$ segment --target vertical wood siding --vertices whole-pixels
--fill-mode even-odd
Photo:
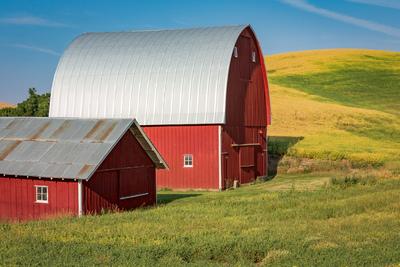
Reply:
[[[36,219],[69,214],[76,215],[78,211],[77,194],[77,182],[71,181],[54,180],[13,177],[0,177],[0,220],[25,220]],[[36,192],[35,185],[39,185],[48,186],[48,203],[35,203],[36,199]]]
[[[103,210],[111,210],[120,209],[125,210],[148,205],[152,205],[156,203],[155,168],[151,160],[130,132],[127,132],[118,143],[89,181],[83,182],[83,205],[85,213],[99,213]],[[119,199],[128,193],[133,194],[149,193],[143,196],[123,200]]]
[[[266,175],[266,159],[267,155],[266,146],[266,135],[268,116],[267,104],[269,100],[266,94],[268,90],[262,56],[255,37],[250,30],[245,30],[237,40],[236,45],[238,52],[238,58],[232,57],[229,74],[227,96],[226,124],[222,127],[222,174],[224,187],[230,187],[235,179],[243,183],[247,183],[253,181],[257,176]],[[232,144],[253,144],[261,144],[258,146],[246,146],[232,147]],[[252,54],[253,50],[256,54],[256,62],[252,62]]]
[[[157,170],[157,188],[163,188],[186,189],[219,189],[218,156],[218,125],[194,125],[192,126],[148,126],[144,127],[145,132],[169,165],[169,170]],[[193,168],[185,168],[183,159],[185,154],[193,154]]]

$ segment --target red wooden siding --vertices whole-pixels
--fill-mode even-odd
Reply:
[[[98,213],[103,210],[124,209],[130,209],[142,206],[156,204],[155,169],[151,160],[145,153],[142,148],[130,132],[127,132],[118,143],[89,181],[83,183],[83,207],[85,213]],[[120,197],[125,197],[129,194],[133,195],[147,193],[149,194],[138,197],[121,200]],[[132,188],[127,188],[127,186],[132,186]]]
[[[227,96],[226,124],[222,126],[222,175],[225,187],[230,187],[235,179],[243,183],[247,183],[253,180],[258,176],[266,175],[266,159],[267,155],[266,148],[266,130],[268,119],[267,110],[269,101],[267,91],[267,85],[262,55],[256,40],[252,32],[247,29],[241,34],[236,43],[238,54],[238,58],[232,57],[229,73]],[[252,52],[256,52],[256,62],[252,62]],[[243,145],[245,144],[255,144],[250,146],[231,146],[234,145]]]
[[[69,181],[42,179],[23,178],[17,177],[0,177],[0,219],[5,220],[24,220],[35,219],[60,215],[70,214],[77,215],[78,209],[77,182]],[[48,186],[48,203],[35,203],[36,199],[36,192],[35,185],[39,185]]]
[[[266,84],[263,76],[262,63],[258,57],[256,57],[256,62],[252,62],[252,54],[253,50],[258,55],[259,51],[255,40],[252,36],[249,30],[245,30],[237,40],[236,45],[238,52],[238,58],[232,57],[230,66],[226,102],[226,125],[231,126],[259,126],[266,127],[267,118],[266,101]]]
[[[157,188],[173,188],[178,189],[182,188],[203,189],[219,189],[219,182],[218,129],[218,125],[194,125],[192,126],[145,126],[144,130],[165,160],[169,166],[169,170],[157,170]],[[193,168],[185,168],[183,159],[185,154],[193,154]]]

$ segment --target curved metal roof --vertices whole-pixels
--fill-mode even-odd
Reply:
[[[66,50],[59,62],[53,82],[50,109],[50,117],[113,118],[137,118],[141,125],[188,124],[216,124],[225,122],[225,107],[228,73],[234,45],[241,32],[248,26],[236,26],[173,30],[102,33],[86,33],[77,37]]]

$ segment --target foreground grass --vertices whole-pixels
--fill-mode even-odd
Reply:
[[[292,137],[284,139],[291,142],[289,151],[282,151],[292,156],[336,160],[346,159],[357,165],[364,166],[368,165],[381,166],[400,170],[400,88],[400,53],[366,50],[340,50],[332,50],[310,51],[278,55],[266,58],[270,73],[269,78],[271,90],[273,121],[269,131],[271,144],[283,137]]]
[[[4,265],[170,265],[190,264],[199,266],[210,265],[250,265],[347,266],[400,264],[400,182],[396,180],[380,181],[373,185],[354,185],[345,189],[335,186],[326,186],[328,176],[280,176],[272,181],[225,192],[187,192],[183,193],[162,192],[158,198],[161,203],[158,207],[130,212],[80,218],[67,218],[21,224],[0,224],[0,262]]]

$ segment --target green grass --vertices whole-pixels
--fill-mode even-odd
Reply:
[[[329,71],[318,73],[296,75],[272,76],[271,82],[284,86],[293,88],[334,101],[338,103],[350,106],[377,110],[400,115],[400,71],[394,71],[390,69],[379,69],[374,65],[370,63],[366,64],[349,64],[342,66],[335,66]]]
[[[271,56],[266,59],[269,67],[272,71],[269,76],[271,92],[272,112],[272,123],[269,132],[272,137],[269,144],[269,151],[273,154],[283,154],[299,158],[308,158],[326,160],[345,160],[357,167],[364,167],[371,166],[380,167],[388,165],[400,166],[400,53],[369,50],[360,50],[338,49],[330,50],[308,51]],[[393,171],[400,171],[396,166]]]
[[[286,175],[277,177],[271,181],[224,192],[161,192],[158,199],[162,203],[157,207],[116,214],[75,218],[66,218],[17,224],[0,224],[0,262],[4,265],[135,265],[145,266],[164,265],[175,266],[189,264],[195,266],[229,265],[318,266],[334,266],[387,265],[400,263],[400,206],[398,200],[400,193],[400,180],[391,180],[362,184],[358,183],[344,188],[340,186],[328,186],[329,176]]]

